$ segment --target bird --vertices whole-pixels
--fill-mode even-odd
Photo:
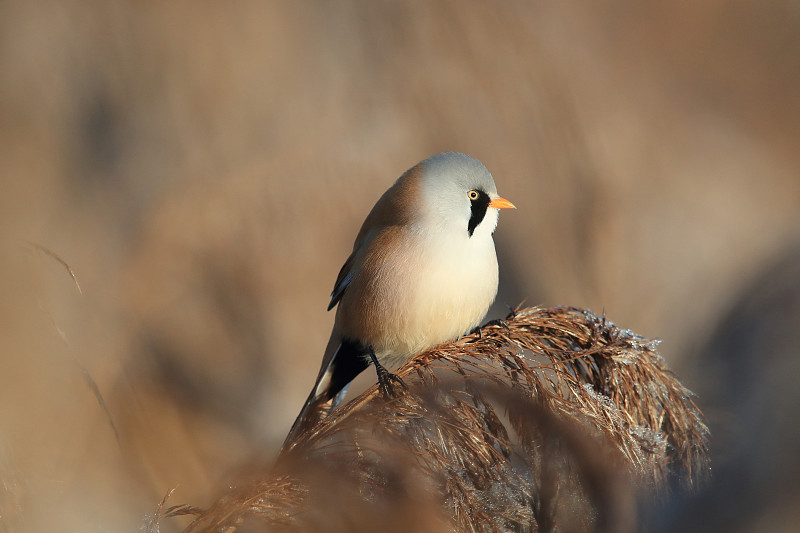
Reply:
[[[496,297],[498,285],[498,266],[493,238],[500,210],[516,207],[498,194],[492,175],[479,160],[459,152],[446,152],[427,158],[407,170],[377,201],[360,228],[351,253],[342,267],[334,284],[328,309],[336,308],[334,324],[314,386],[283,445],[290,448],[298,436],[341,403],[351,381],[371,364],[375,366],[383,393],[393,390],[391,380],[403,382],[385,369],[384,365],[394,366],[435,345],[454,340],[477,327]]]

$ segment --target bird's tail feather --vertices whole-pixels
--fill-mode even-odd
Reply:
[[[301,434],[305,433],[308,429],[312,427],[324,416],[332,409],[332,405],[335,399],[316,396],[313,394],[309,396],[292,426],[283,444],[283,450],[288,451]]]
[[[356,376],[369,366],[369,360],[366,356],[370,351],[360,342],[343,339],[335,348],[328,362],[324,365],[310,394],[283,443],[283,451],[287,451],[292,448],[298,437],[312,427],[321,419],[338,406],[343,400],[350,383]]]

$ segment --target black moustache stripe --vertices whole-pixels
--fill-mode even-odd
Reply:
[[[476,227],[484,220],[490,201],[488,194],[482,191],[477,191],[479,195],[477,199],[471,201],[471,215],[468,224],[468,232],[470,237],[472,236]]]

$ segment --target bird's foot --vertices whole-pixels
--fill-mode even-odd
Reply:
[[[505,318],[505,320],[513,319],[516,318],[519,310],[523,305],[524,301],[521,303],[516,307],[512,307],[511,305],[507,304],[506,305],[509,311],[509,313]],[[507,328],[507,323],[506,326]]]
[[[494,319],[482,325],[477,327],[469,333],[473,334],[477,333],[479,339],[483,339],[483,330],[490,327],[497,326],[501,326],[507,330],[511,330],[509,326],[505,319]]]
[[[388,371],[384,366],[380,365],[376,368],[378,376],[379,387],[385,399],[391,399],[399,396],[396,386],[397,385],[403,390],[407,390],[408,388],[404,381],[400,377],[393,373]]]
[[[409,389],[405,383],[400,377],[393,373],[388,371],[384,366],[380,364],[371,348],[370,347],[369,353],[372,361],[375,366],[379,384],[379,387],[385,399],[389,399],[396,398],[398,395],[395,385],[397,385],[404,390]]]

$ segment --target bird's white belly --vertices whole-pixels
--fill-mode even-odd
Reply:
[[[388,313],[382,320],[389,321],[380,338],[372,339],[372,346],[378,358],[389,365],[400,364],[415,354],[437,344],[453,340],[477,326],[495,298],[498,281],[498,267],[492,238],[471,241],[467,239],[449,240],[442,238],[420,249],[414,261],[408,261],[395,271],[398,277],[388,276],[381,281],[388,285],[380,292],[389,298],[382,307]]]

